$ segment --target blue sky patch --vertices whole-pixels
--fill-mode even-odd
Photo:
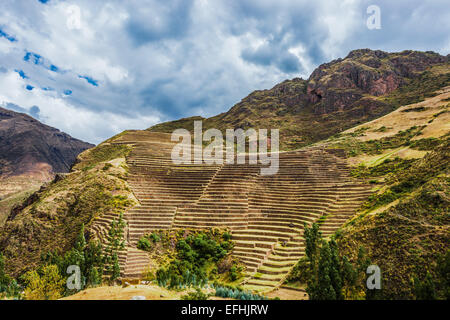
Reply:
[[[27,62],[31,61],[33,63],[37,65],[42,65],[43,63],[43,58],[39,55],[35,53],[30,52],[26,52],[25,56],[24,56],[23,60]]]
[[[60,68],[50,63],[40,55],[35,53],[26,51],[26,53],[23,59],[26,62],[30,62],[36,64],[34,65],[39,65],[53,72],[59,72]]]
[[[28,91],[31,91],[35,88],[33,86],[29,85],[27,85],[26,88]]]
[[[48,3],[50,0],[37,0],[40,2],[44,4]]]
[[[64,93],[66,95],[71,95],[72,93],[72,91],[70,90],[65,90]]]
[[[98,80],[94,80],[92,77],[79,75],[79,78],[84,79],[90,84],[94,86],[98,87]]]
[[[2,37],[7,39],[8,41],[13,42],[17,42],[17,39],[5,32],[1,29],[0,30],[0,38],[2,38]]]
[[[27,76],[23,70],[20,70],[16,69],[15,72],[17,72],[20,76],[22,79],[28,79],[29,77]]]

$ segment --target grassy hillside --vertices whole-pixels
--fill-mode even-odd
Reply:
[[[0,228],[4,225],[12,208],[22,203],[26,199],[33,193],[37,191],[41,186],[44,180],[39,180],[29,176],[19,176],[15,177],[0,178]]]
[[[448,280],[449,272],[450,214],[450,179],[449,175],[450,143],[450,87],[445,87],[421,102],[403,106],[384,116],[345,131],[317,144],[329,148],[345,149],[352,169],[351,174],[355,177],[373,185],[376,191],[362,206],[352,219],[335,234],[341,258],[346,256],[355,267],[361,264],[361,247],[366,253],[366,260],[381,267],[382,279],[382,290],[376,294],[376,298],[391,299],[418,299],[431,298],[423,293],[434,292],[434,298],[447,299],[450,286]],[[357,269],[359,273],[356,285],[344,286],[343,296],[347,298],[364,298],[368,294],[365,290],[365,268]],[[304,258],[297,265],[288,279],[288,285],[307,287],[307,275],[311,272]],[[342,265],[342,276],[345,277],[345,269]]]
[[[341,254],[356,262],[360,246],[365,248],[372,263],[378,265],[381,269],[383,280],[383,289],[380,297],[388,299],[408,299],[421,298],[417,288],[431,278],[438,298],[445,298],[450,284],[445,283],[449,270],[445,269],[445,257],[448,253],[450,217],[449,213],[450,199],[449,159],[450,119],[449,109],[450,87],[439,91],[435,97],[427,98],[422,102],[402,107],[385,116],[346,131],[322,143],[331,148],[344,148],[353,167],[352,175],[373,184],[378,190],[362,207],[354,219],[341,229],[336,235]]]
[[[127,185],[126,178],[127,170],[124,157],[130,151],[128,146],[118,146],[105,143],[86,151],[79,156],[79,161],[74,167],[71,173],[58,177],[45,188],[34,194],[23,203],[22,207],[15,210],[11,213],[4,227],[0,232],[0,248],[7,262],[6,267],[7,272],[15,276],[35,267],[40,261],[40,255],[54,250],[64,252],[71,248],[83,224],[85,225],[87,230],[95,218],[109,212],[120,212],[133,205],[135,200]]]
[[[413,279],[424,281],[430,272],[439,298],[445,298],[445,290],[449,289],[444,282],[450,270],[440,271],[438,262],[443,259],[449,249],[450,237],[450,173],[449,169],[450,149],[450,139],[446,138],[439,146],[424,157],[407,164],[405,169],[393,165],[388,174],[387,183],[381,188],[379,193],[370,198],[365,205],[361,214],[342,229],[337,238],[342,253],[354,259],[359,247],[363,245],[367,250],[372,262],[381,268],[383,283],[383,297],[390,299],[406,299],[417,298]],[[379,164],[363,175],[368,178],[380,178],[376,170],[386,164]]]

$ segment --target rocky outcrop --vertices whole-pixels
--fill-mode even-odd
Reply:
[[[404,84],[408,78],[413,78],[434,65],[447,62],[448,58],[435,53],[429,52],[404,51],[400,53],[388,53],[377,50],[362,49],[350,52],[346,58],[336,60],[318,67],[311,75],[308,81],[307,92],[309,104],[322,104],[314,110],[320,113],[328,113],[353,108],[355,102],[360,100],[364,94],[375,96],[382,96],[392,92]]]

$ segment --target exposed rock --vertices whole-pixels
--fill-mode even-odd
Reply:
[[[73,138],[59,130],[43,124],[27,115],[0,108],[0,175],[5,176],[13,176],[25,174],[33,176],[41,176],[46,175],[50,176],[55,173],[69,171],[79,153],[89,148],[93,147],[93,145]]]

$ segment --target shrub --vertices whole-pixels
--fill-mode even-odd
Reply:
[[[176,257],[165,266],[159,269],[156,273],[156,278],[160,286],[167,286],[170,288],[180,288],[188,286],[203,286],[207,284],[208,279],[213,279],[216,273],[232,267],[229,258],[224,259],[232,248],[232,243],[226,240],[228,237],[213,230],[209,233],[201,232],[190,234],[184,238],[184,231],[177,234],[178,239],[175,245]]]
[[[141,237],[138,242],[137,247],[137,248],[142,250],[149,251],[151,249],[152,245],[148,238],[144,237]]]
[[[24,298],[27,300],[55,300],[61,298],[63,294],[65,282],[63,278],[60,274],[57,265],[47,265],[42,268],[41,272],[35,271],[37,270],[27,272],[23,277],[23,280],[26,285],[24,292]]]
[[[151,233],[150,238],[154,243],[161,241],[161,240],[160,236],[156,233],[152,232],[154,233]]]
[[[199,288],[196,288],[195,291],[191,292],[190,292],[186,295],[181,296],[181,299],[184,300],[209,300],[207,299],[211,296],[208,294],[206,294],[202,292]]]
[[[225,298],[231,298],[239,300],[267,300],[267,297],[257,294],[252,293],[248,291],[244,291],[238,288],[227,287],[221,286],[216,286],[215,291],[215,296]]]

